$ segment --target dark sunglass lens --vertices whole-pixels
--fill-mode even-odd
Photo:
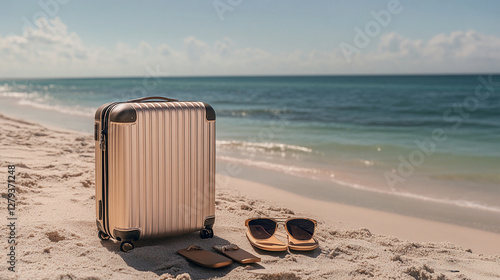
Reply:
[[[251,233],[254,238],[259,239],[266,239],[271,237],[274,233],[276,229],[276,222],[272,220],[268,219],[255,219],[250,221],[249,221],[248,225]]]
[[[311,239],[314,233],[315,228],[315,224],[311,220],[303,219],[292,219],[294,220],[289,220],[286,224],[287,229],[290,235],[294,238],[298,240],[307,240]]]

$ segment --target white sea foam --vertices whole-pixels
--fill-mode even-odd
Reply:
[[[28,98],[29,96],[29,94],[25,92],[21,92],[15,91],[12,87],[7,84],[3,84],[5,85],[0,85],[0,96],[2,97],[19,98]]]
[[[225,140],[217,140],[217,146],[223,148],[232,148],[240,150],[251,151],[255,151],[269,153],[277,153],[296,152],[311,153],[312,149],[306,147],[294,145],[280,143],[264,142],[263,143],[253,142],[239,141],[233,140],[229,141]]]
[[[396,192],[398,191],[389,193],[402,197],[417,199],[431,202],[444,204],[457,206],[467,208],[482,210],[494,212],[500,212],[500,208],[491,206],[484,205],[480,203],[472,201],[460,200],[454,200],[448,199],[436,198],[405,192]]]
[[[51,105],[28,100],[20,100],[18,103],[19,105],[30,106],[38,109],[54,111],[57,112],[70,115],[82,116],[86,117],[90,117],[94,116],[95,109],[89,108],[84,108],[77,106],[69,106]]]
[[[1,91],[1,88],[0,90],[0,96],[3,97],[17,98],[19,99],[24,98],[28,98],[30,94],[22,92],[17,92]]]
[[[329,181],[337,184],[355,189],[372,192],[425,201],[435,203],[455,206],[472,209],[494,212],[500,213],[500,208],[486,205],[474,201],[456,200],[426,196],[407,192],[395,191],[389,191],[363,185],[338,179],[331,171],[322,170],[313,168],[300,167],[296,166],[273,163],[262,161],[243,159],[224,156],[217,156],[218,159],[231,162],[238,164],[256,167],[277,171],[296,176],[309,179]]]
[[[9,85],[7,84],[3,84],[5,85],[0,85],[0,93],[3,92],[9,91],[10,89]]]
[[[38,109],[52,111],[64,114],[88,117],[93,117],[95,109],[93,108],[85,108],[78,106],[66,106],[58,104],[50,104],[52,103],[56,103],[53,97],[48,94],[42,94],[36,91],[31,92],[15,91],[17,90],[25,88],[25,86],[20,85],[14,88],[6,84],[0,86],[0,97],[3,97],[17,99],[16,103],[22,106],[26,106]]]
[[[298,166],[286,165],[278,164],[269,162],[253,160],[242,159],[224,156],[218,156],[217,158],[219,159],[236,163],[250,166],[254,166],[272,170],[279,171],[283,172],[288,174],[297,175],[301,173],[306,174],[319,174],[320,170],[312,168],[296,167]]]

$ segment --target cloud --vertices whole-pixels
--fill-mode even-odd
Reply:
[[[481,34],[473,30],[467,31],[456,31],[449,34],[439,34],[434,36],[427,43],[420,40],[412,40],[405,38],[394,32],[381,36],[377,52],[363,57],[368,60],[382,60],[393,65],[399,64],[408,65],[408,72],[411,72],[412,68],[417,70],[439,72],[500,72],[500,38],[498,37]]]
[[[154,46],[146,42],[141,42],[135,47],[120,42],[111,48],[86,45],[76,33],[68,31],[67,26],[57,17],[50,20],[41,17],[37,22],[37,28],[27,28],[22,35],[11,35],[0,38],[0,55],[2,59],[0,66],[0,77],[78,77],[101,76],[141,76],[148,75],[146,69],[160,69],[162,73],[173,75],[229,75],[330,74],[380,74],[403,73],[451,73],[500,72],[500,38],[479,33],[473,30],[438,34],[427,41],[409,39],[395,32],[383,34],[379,37],[376,49],[372,51],[361,49],[360,53],[353,55],[349,64],[340,49],[332,47],[332,51],[303,50],[275,53],[259,48],[242,47],[228,37],[211,42],[206,42],[191,36],[185,37],[180,48],[172,48],[166,43]]]
[[[210,48],[208,44],[202,41],[198,40],[192,36],[191,36],[184,39],[184,47],[190,60],[197,61],[198,61],[208,54],[210,50]]]

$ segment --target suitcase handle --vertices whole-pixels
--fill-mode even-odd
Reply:
[[[150,97],[146,97],[135,99],[130,100],[126,101],[129,103],[136,102],[146,101],[149,100],[158,99],[166,101],[178,101],[177,99],[173,99],[164,97],[157,96],[154,96]]]

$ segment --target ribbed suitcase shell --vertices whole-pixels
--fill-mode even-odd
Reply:
[[[107,203],[100,205],[103,199],[102,176],[102,150],[96,140],[96,212],[98,228],[104,229],[103,213],[107,213],[107,234],[113,237],[114,230],[140,230],[140,239],[162,237],[190,232],[203,229],[207,220],[215,216],[215,120],[207,120],[206,104],[201,102],[140,102],[138,103],[129,103],[136,111],[136,119],[134,123],[109,122],[107,135],[108,171]],[[101,127],[100,119],[96,119],[96,130],[100,131]]]

